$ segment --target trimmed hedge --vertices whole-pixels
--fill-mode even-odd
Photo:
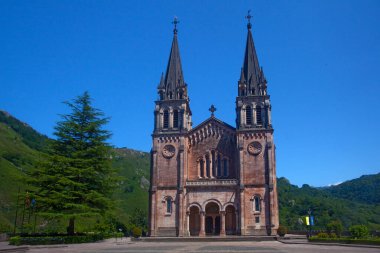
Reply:
[[[75,236],[46,236],[40,237],[42,236],[34,237],[21,237],[19,236],[11,237],[9,243],[11,245],[38,245],[61,244],[68,244],[83,243],[94,242],[105,239],[105,236],[102,234],[96,233],[98,234],[91,234]]]
[[[315,242],[332,243],[336,243],[353,244],[357,244],[376,245],[380,245],[380,238],[370,238],[364,239],[344,238],[322,238],[314,236],[312,237],[310,237],[309,240],[311,242]]]

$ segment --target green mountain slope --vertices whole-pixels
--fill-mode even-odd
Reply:
[[[45,142],[44,137],[38,134],[34,130],[23,123],[19,122],[9,115],[5,114],[4,112],[0,112],[0,228],[6,226],[11,226],[11,222],[14,218],[15,205],[19,186],[22,192],[25,191],[26,186],[25,181],[25,173],[34,169],[34,162],[44,158],[45,154],[31,147],[34,138],[39,138],[38,144],[39,143]],[[33,147],[43,148],[42,147],[37,145]],[[19,135],[18,131],[24,133]]]
[[[356,201],[340,198],[331,193],[326,189],[315,188],[304,184],[300,189],[298,186],[292,185],[290,183],[286,178],[278,178],[278,187],[280,214],[280,223],[287,226],[292,229],[297,230],[304,229],[304,226],[299,224],[299,218],[307,215],[307,211],[311,208],[316,221],[316,229],[324,229],[327,223],[333,220],[341,220],[345,228],[357,224],[366,224],[371,230],[380,229],[380,205],[370,204],[364,204]]]
[[[40,134],[26,124],[20,121],[3,111],[0,111],[0,230],[8,230],[13,227],[17,201],[18,189],[23,193],[30,188],[26,183],[27,173],[33,170],[38,162],[46,157],[46,152],[49,139],[45,136]],[[124,148],[122,149],[114,149],[112,159],[114,168],[116,168],[119,174],[123,178],[122,182],[114,194],[117,219],[123,223],[127,223],[131,214],[138,208],[147,214],[148,204],[149,172],[149,154]],[[19,217],[21,211],[19,209]]]
[[[366,204],[380,204],[380,173],[373,175],[364,175],[359,178],[347,181],[335,186],[328,187],[323,189],[324,191],[329,193],[335,197],[341,198],[349,200]]]

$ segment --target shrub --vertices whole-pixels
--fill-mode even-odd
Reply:
[[[277,234],[282,237],[286,235],[287,231],[287,227],[285,226],[280,225],[277,231]]]
[[[368,236],[369,234],[368,228],[364,225],[354,225],[350,227],[349,230],[351,234],[351,237],[356,238],[364,238]]]
[[[333,233],[331,233],[330,232],[329,237],[333,239],[338,238],[337,234]]]
[[[317,238],[329,238],[329,235],[327,233],[321,232],[317,234]]]
[[[133,236],[134,238],[138,238],[141,237],[142,233],[142,229],[138,227],[134,227],[132,231]]]
[[[10,246],[11,245],[15,245],[17,246],[21,245],[21,237],[19,236],[14,236],[16,237],[11,237],[9,241]]]
[[[343,226],[341,222],[342,221],[337,220],[335,221],[333,221],[327,224],[326,229],[328,233],[329,234],[334,233],[338,236],[336,237],[340,237],[343,230]]]

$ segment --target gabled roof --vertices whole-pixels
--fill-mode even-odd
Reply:
[[[208,125],[212,125],[217,126],[223,129],[227,129],[234,132],[236,131],[236,128],[218,119],[214,116],[210,116],[210,117],[201,123],[190,131],[189,130],[189,135],[203,128]]]

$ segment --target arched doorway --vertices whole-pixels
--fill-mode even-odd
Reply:
[[[225,226],[226,234],[229,235],[236,234],[236,211],[234,206],[232,205],[230,205],[226,207]]]
[[[205,229],[206,235],[216,235],[220,234],[220,227],[221,229],[220,218],[219,207],[216,203],[212,202],[207,204],[205,210],[206,210],[205,217]]]
[[[200,211],[198,207],[196,206],[191,206],[190,209],[189,221],[189,225],[190,235],[193,236],[198,236],[200,231]]]

